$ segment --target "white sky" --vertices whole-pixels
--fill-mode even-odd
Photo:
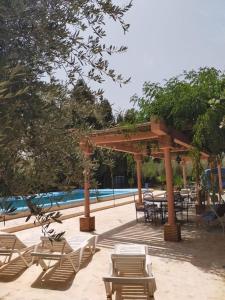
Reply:
[[[110,61],[112,66],[120,73],[127,77],[132,76],[131,83],[121,88],[114,83],[109,79],[101,86],[105,91],[105,96],[113,105],[114,111],[124,110],[133,107],[129,102],[131,96],[135,94],[141,95],[143,83],[147,81],[160,82],[173,76],[178,75],[184,70],[197,69],[205,66],[214,67],[224,70],[225,66],[225,0],[133,0],[133,6],[127,15],[126,20],[131,26],[128,33],[124,35],[117,25],[113,21],[108,28],[108,42],[117,45],[122,44],[128,46],[128,50],[126,54],[113,56]],[[125,0],[119,0],[116,2],[126,3]]]

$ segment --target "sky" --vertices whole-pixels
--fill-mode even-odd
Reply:
[[[114,112],[124,111],[129,108],[133,107],[130,101],[131,96],[135,94],[141,96],[143,83],[147,81],[163,83],[165,79],[181,74],[183,70],[189,70],[207,66],[225,70],[225,0],[133,0],[133,6],[127,14],[125,20],[131,25],[128,33],[125,36],[118,25],[112,22],[107,26],[108,38],[108,42],[115,45],[124,45],[128,46],[127,53],[120,55],[116,55],[110,58],[111,66],[126,77],[131,77],[131,82],[121,88],[109,79],[101,86],[105,92],[105,96],[113,106]],[[121,0],[117,0],[118,3],[126,3],[129,1]]]

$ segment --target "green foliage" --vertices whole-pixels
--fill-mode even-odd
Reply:
[[[132,188],[133,188],[135,182],[133,177],[132,177],[128,179],[128,183],[131,189]]]
[[[180,175],[176,175],[173,177],[173,181],[174,187],[179,188],[179,189],[183,187],[183,179]]]
[[[154,161],[152,160],[147,161],[149,162],[144,162],[142,166],[142,173],[145,178],[150,177],[152,178],[155,177],[159,175],[158,168],[158,164],[154,163]]]
[[[127,32],[129,25],[124,22],[124,15],[131,6],[131,2],[123,6],[114,4],[112,0],[73,0],[69,1],[55,0],[41,0],[37,1],[23,0],[2,0],[0,4],[1,42],[1,53],[0,64],[14,66],[20,62],[26,65],[34,72],[40,76],[47,74],[50,76],[51,80],[55,80],[54,71],[58,69],[64,70],[70,83],[74,83],[80,78],[87,77],[100,83],[104,80],[103,75],[107,75],[120,83],[126,83],[128,79],[123,79],[122,74],[116,74],[115,70],[110,68],[106,57],[115,53],[121,53],[125,52],[127,48],[123,46],[119,47],[112,45],[105,45],[104,40],[107,33],[105,27],[106,21],[112,20],[120,24],[123,31]]]
[[[97,101],[95,96],[80,78],[87,78],[101,83],[106,75],[120,84],[129,82],[111,68],[106,58],[114,53],[122,53],[126,51],[126,46],[117,47],[104,44],[104,39],[106,35],[105,26],[106,21],[112,20],[120,24],[125,33],[130,26],[124,22],[124,15],[131,6],[130,2],[126,6],[116,5],[110,0],[74,0],[70,1],[54,0],[45,1],[15,0],[1,0],[0,5],[0,53],[0,117],[1,121],[0,134],[0,196],[17,195],[22,195],[29,200],[34,194],[51,190],[68,190],[82,185],[83,179],[83,167],[91,164],[84,159],[79,150],[79,140],[82,133],[91,127],[96,128],[102,128],[113,121],[111,108],[107,100]],[[60,69],[65,71],[66,81],[59,83],[55,76],[55,72]],[[40,220],[44,220],[49,217],[37,207]],[[67,130],[72,127],[77,127],[76,134],[72,134]],[[58,220],[58,215],[49,215],[50,219]],[[71,86],[75,87],[71,93]]]
[[[78,141],[69,134],[66,127],[68,120],[67,109],[60,107],[58,98],[49,94],[47,102],[41,95],[42,88],[28,83],[26,69],[17,66],[12,72],[9,71],[7,80],[1,82],[0,87],[1,110],[0,111],[1,124],[0,133],[0,168],[1,172],[0,183],[0,195],[4,196],[15,195],[25,195],[32,194],[52,189],[64,189],[73,187],[77,185],[82,177],[82,171],[79,170],[82,162],[78,149]],[[47,83],[44,88],[50,92],[53,87],[48,88]]]
[[[138,98],[137,96],[133,97],[132,101],[139,105],[140,110],[139,115],[139,120],[148,121],[152,115],[157,116],[165,120],[169,126],[171,125],[178,129],[192,128],[195,124],[199,116],[205,112],[210,107],[209,100],[214,98],[219,99],[224,92],[225,88],[225,75],[213,68],[202,68],[198,71],[185,72],[180,76],[171,78],[163,85],[146,82],[143,88],[144,97]]]
[[[181,76],[171,78],[163,85],[145,82],[143,90],[144,96],[139,98],[134,95],[132,101],[139,105],[138,118],[141,121],[149,121],[151,116],[156,116],[163,119],[169,125],[185,132],[193,141],[193,145],[199,149],[207,151],[212,154],[218,154],[224,152],[225,148],[224,143],[220,142],[225,139],[225,131],[223,125],[223,121],[225,113],[225,102],[223,98],[225,94],[225,74],[213,68],[201,68],[197,71],[184,72]]]
[[[199,148],[204,149],[210,153],[217,155],[221,154],[225,149],[224,143],[220,142],[225,140],[225,128],[220,126],[220,125],[225,114],[225,99],[219,100],[210,100],[210,106],[204,114],[200,115],[194,128],[195,131],[194,140],[195,145]]]

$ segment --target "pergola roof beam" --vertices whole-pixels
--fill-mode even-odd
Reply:
[[[133,154],[143,153],[141,152],[143,151],[141,151],[135,147],[131,146],[124,145],[122,144],[116,143],[114,144],[100,144],[98,147],[109,149],[117,151],[122,152]]]
[[[104,136],[98,135],[100,136],[89,136],[89,141],[97,146],[99,146],[102,144],[106,145],[108,144],[117,143],[134,141],[138,141],[154,139],[158,139],[158,136],[155,134],[149,131],[145,132],[134,133],[118,134],[108,134],[106,140],[106,135]]]

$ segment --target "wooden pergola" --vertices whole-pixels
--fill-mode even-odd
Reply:
[[[173,174],[171,160],[176,158],[178,154],[182,157],[182,164],[184,185],[186,185],[186,179],[185,162],[187,158],[187,154],[192,147],[187,135],[171,128],[167,127],[163,121],[157,119],[153,119],[149,122],[137,125],[133,127],[116,127],[108,129],[95,131],[87,136],[83,137],[80,143],[80,146],[86,158],[90,158],[94,147],[99,147],[132,154],[136,162],[138,190],[138,201],[140,205],[142,202],[142,193],[141,170],[141,166],[143,157],[148,156],[164,159],[166,178],[166,186],[168,206],[168,223],[164,225],[164,236],[165,240],[174,241],[179,241],[181,237],[180,225],[175,222],[174,199]],[[80,219],[80,231],[93,231],[95,228],[95,218],[90,216],[89,182],[89,170],[84,170],[84,189],[85,193],[84,210],[84,217]],[[202,158],[208,158],[208,154],[201,152]]]

